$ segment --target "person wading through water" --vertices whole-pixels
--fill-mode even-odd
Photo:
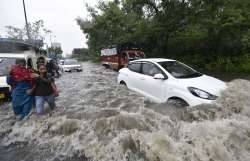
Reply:
[[[38,69],[39,73],[39,75],[40,76],[36,77],[36,85],[34,89],[35,100],[36,106],[36,110],[38,114],[43,114],[44,110],[44,105],[46,101],[49,105],[51,109],[54,109],[56,105],[55,104],[55,95],[58,95],[54,81],[53,77],[47,73],[46,66],[43,64],[41,64]]]
[[[34,77],[36,77],[36,75],[32,69],[27,69],[26,66],[26,61],[23,59],[17,59],[16,61],[16,65],[10,68],[9,76],[7,76],[7,83],[11,86],[12,90],[12,102],[13,110],[17,118],[21,120],[28,117],[31,112],[33,101],[33,96],[31,95],[32,91],[34,88]]]

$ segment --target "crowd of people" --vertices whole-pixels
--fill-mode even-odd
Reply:
[[[46,101],[52,110],[56,107],[55,99],[58,95],[58,91],[54,81],[55,73],[54,71],[55,69],[51,62],[46,62],[46,59],[43,57],[39,57],[37,60],[37,70],[26,68],[26,61],[23,59],[16,59],[16,65],[12,66],[9,70],[9,74],[7,78],[7,83],[11,86],[12,92],[12,105],[14,113],[17,118],[21,120],[28,118],[31,113],[32,107],[35,106],[36,112],[39,115],[43,115],[45,103]]]

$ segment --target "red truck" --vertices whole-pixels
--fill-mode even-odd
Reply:
[[[101,59],[102,65],[106,67],[106,68],[110,68],[116,70],[118,70],[128,65],[129,61],[140,59],[145,57],[145,55],[143,51],[139,48],[131,47],[132,46],[118,45],[114,45],[106,48],[102,48],[101,51]]]

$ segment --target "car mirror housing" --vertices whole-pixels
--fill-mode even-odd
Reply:
[[[166,78],[161,74],[155,74],[153,78],[156,79],[162,79],[162,80]]]

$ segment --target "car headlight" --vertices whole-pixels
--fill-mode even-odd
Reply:
[[[193,87],[188,87],[188,89],[194,96],[205,99],[212,100],[214,100],[218,97],[207,92],[197,88]]]

